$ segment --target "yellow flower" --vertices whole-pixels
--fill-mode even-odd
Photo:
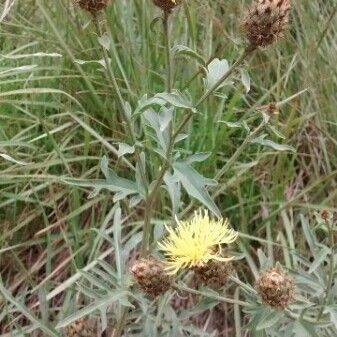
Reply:
[[[168,273],[172,275],[177,273],[181,268],[188,267],[188,268],[205,265],[208,261],[213,260],[221,261],[225,262],[233,259],[229,257],[222,257],[221,244],[229,244],[236,240],[238,233],[228,227],[229,223],[227,219],[211,220],[207,211],[195,212],[193,219],[189,221],[180,221],[176,219],[178,226],[174,229],[167,227],[168,237],[158,244],[167,259],[167,265],[166,269]]]

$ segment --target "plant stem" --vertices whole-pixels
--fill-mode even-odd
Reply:
[[[126,126],[126,131],[128,134],[131,142],[135,147],[135,154],[144,188],[145,189],[145,193],[147,196],[147,180],[140,157],[139,151],[136,145],[137,139],[125,105],[125,103],[120,90],[115,76],[111,68],[109,57],[108,53],[105,47],[100,44],[100,46],[103,56],[105,64],[106,73],[109,80],[117,96],[120,107],[122,112],[122,116]],[[101,38],[102,32],[99,23],[97,15],[93,15],[93,20],[97,33]]]
[[[328,227],[329,235],[329,244],[331,248],[331,251],[329,265],[329,270],[327,284],[324,300],[317,317],[317,323],[321,319],[325,308],[329,301],[330,296],[334,281],[334,268],[335,260],[334,262],[335,249],[334,236],[334,232],[333,223],[329,220],[327,220],[326,223]]]
[[[148,197],[145,207],[145,211],[143,233],[142,247],[141,251],[143,257],[147,255],[150,243],[151,231],[151,220],[154,209],[154,202],[156,199],[164,178],[165,174],[170,167],[171,163],[171,159],[173,151],[176,138],[193,115],[193,109],[191,109],[178,127],[175,132],[171,132],[172,134],[168,148],[167,155],[162,167],[159,172],[155,185]],[[238,59],[226,73],[203,95],[198,101],[193,108],[198,108],[209,97],[235,70],[252,52],[254,50],[247,48]]]
[[[166,90],[169,94],[171,92],[172,84],[172,71],[171,54],[170,37],[169,20],[170,12],[166,11],[164,11],[163,16],[163,27],[165,44],[166,60]]]
[[[145,203],[144,219],[143,232],[143,236],[141,254],[143,257],[148,254],[151,236],[151,219],[153,214],[154,208],[154,203],[163,181],[166,172],[170,166],[170,159],[172,152],[174,141],[172,141],[173,135],[172,136],[173,130],[172,121],[170,121],[169,128],[170,140],[165,160],[157,178],[154,186],[147,199]],[[170,93],[172,89],[172,73],[170,37],[169,24],[169,20],[170,12],[166,11],[163,11],[163,28],[165,44],[166,62],[166,92]]]
[[[199,291],[188,287],[184,285],[175,284],[173,287],[176,290],[184,291],[188,292],[192,294],[201,295],[210,298],[212,298],[221,302],[233,304],[237,304],[243,306],[248,306],[251,305],[247,302],[245,302],[237,300],[231,298],[227,298],[219,295],[216,295],[212,293]]]

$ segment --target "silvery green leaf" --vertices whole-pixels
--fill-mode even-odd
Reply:
[[[125,101],[124,104],[124,110],[129,120],[130,118],[131,120],[132,114],[132,110],[131,106],[129,102]]]
[[[283,312],[282,311],[272,310],[267,310],[270,312],[267,312],[263,315],[262,316],[259,322],[256,327],[257,332],[258,331],[263,330],[269,328],[274,325],[282,318],[283,314]]]
[[[264,134],[259,137],[252,140],[251,143],[259,144],[261,145],[270,147],[277,151],[285,151],[296,152],[296,150],[294,147],[287,145],[283,144],[279,144],[264,138],[268,135]]]
[[[105,176],[105,180],[101,179],[83,179],[63,178],[63,182],[76,186],[94,188],[94,196],[103,189],[106,189],[115,193],[113,199],[116,203],[119,200],[123,199],[130,195],[139,194],[138,187],[136,183],[128,179],[124,178],[118,176],[115,172],[108,168],[108,159],[104,156],[101,161],[100,166],[102,171]]]
[[[144,199],[143,197],[139,195],[134,195],[136,196],[132,196],[129,200],[129,207],[132,208],[136,206]]]
[[[160,127],[160,131],[163,132],[169,125],[172,120],[173,112],[174,108],[173,107],[167,108],[164,105],[160,110],[159,114],[158,115],[158,120]]]
[[[317,333],[315,324],[307,322],[305,322],[302,320],[298,321],[297,321],[294,323],[293,332],[296,337],[320,337]]]
[[[58,329],[65,327],[75,321],[81,318],[89,315],[95,311],[100,309],[100,308],[113,303],[125,297],[129,294],[125,291],[117,290],[109,292],[109,295],[102,299],[94,302],[70,315],[66,317],[59,322],[56,327]]]
[[[147,122],[155,132],[155,137],[153,137],[157,144],[158,144],[160,152],[163,152],[166,156],[167,149],[169,142],[169,133],[167,129],[161,130],[161,123],[160,119],[159,114],[152,109],[147,109],[143,114],[144,117]],[[166,117],[162,117],[162,123],[164,118]]]
[[[187,138],[189,136],[186,134],[178,134],[175,140],[175,143],[177,143]]]
[[[153,106],[158,106],[156,105],[163,106],[166,102],[165,100],[158,97],[153,97],[149,98],[147,97],[149,96],[145,95],[138,100],[138,104],[135,112],[134,115],[140,114],[141,113],[145,110],[150,108]]]
[[[185,163],[189,164],[189,165],[194,163],[195,162],[202,162],[206,160],[212,154],[210,153],[196,153],[194,154],[189,156],[185,159],[184,160]]]
[[[196,170],[184,162],[174,162],[173,166],[175,174],[178,177],[186,191],[190,196],[195,198],[203,204],[218,217],[221,218],[221,213],[220,211],[211,198],[205,186],[213,186],[217,184],[217,182],[211,179],[206,178],[198,173]]]
[[[227,60],[225,59],[220,60],[216,58],[211,61],[207,67],[206,71],[206,75],[205,84],[206,90],[208,90],[212,89],[221,78],[226,74],[229,69],[229,65]],[[225,84],[223,83],[217,88],[221,88]]]
[[[219,121],[219,123],[223,123],[224,124],[230,128],[241,128],[243,127],[241,122],[233,122],[223,121]]]
[[[282,139],[286,139],[286,137],[278,130],[272,125],[268,125],[268,129],[272,131],[276,136]]]
[[[157,98],[161,99],[177,108],[181,108],[195,110],[191,99],[187,94],[183,94],[180,92],[176,90],[175,90],[170,93],[159,93],[155,95],[155,98]]]
[[[205,67],[206,63],[203,58],[202,56],[192,49],[186,46],[182,45],[177,45],[172,48],[172,53],[176,55],[177,56],[187,56],[192,58],[196,60]]]
[[[143,178],[141,173],[141,169],[142,167],[142,171],[145,172],[145,167],[143,164],[143,158],[144,154],[143,151],[140,155],[141,163],[137,163],[136,166],[136,171],[135,173],[136,181],[139,193],[140,193],[140,198],[145,197],[145,192],[146,186],[145,188]],[[130,202],[131,204],[131,201]]]
[[[329,313],[330,315],[330,319],[331,321],[334,325],[337,330],[337,305],[330,305],[332,306],[327,306],[325,309],[325,313]]]
[[[124,156],[126,154],[133,154],[135,151],[135,147],[133,146],[131,146],[125,143],[119,143],[118,153],[117,154],[119,158],[122,156]]]
[[[103,34],[103,35],[98,38],[98,41],[101,46],[107,50],[110,50],[111,41],[109,35],[106,33]]]
[[[271,117],[270,116],[270,115],[263,111],[261,111],[261,114],[263,118],[264,123],[267,125],[269,122]]]
[[[251,86],[251,82],[250,77],[247,70],[243,69],[241,69],[241,81],[245,88],[246,89],[246,93],[249,93]]]
[[[325,246],[322,246],[317,254],[314,255],[314,259],[315,258],[308,272],[310,274],[314,272],[325,260],[327,257],[330,252],[331,254],[331,249]]]
[[[179,207],[181,200],[181,186],[180,182],[176,178],[176,177],[168,172],[166,172],[164,177],[164,181],[171,200],[172,208],[172,214],[174,214],[174,215],[178,213]]]

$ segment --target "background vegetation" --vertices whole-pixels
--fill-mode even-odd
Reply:
[[[88,198],[93,189],[76,187],[65,183],[62,178],[98,178],[102,176],[99,163],[104,154],[109,160],[109,164],[120,176],[129,177],[129,167],[134,160],[133,154],[118,157],[119,143],[125,143],[126,136],[115,95],[99,62],[102,58],[100,47],[91,17],[68,1],[18,0],[0,26],[0,242],[1,294],[0,325],[1,337],[12,331],[30,335],[29,328],[39,326],[47,337],[56,333],[48,324],[76,312],[73,299],[78,290],[77,282],[84,277],[87,283],[80,289],[99,281],[81,271],[103,254],[113,270],[114,263],[112,252],[114,248],[133,259],[132,253],[138,241],[143,212],[142,202],[133,208],[123,203],[127,231],[121,237],[123,249],[112,239],[115,228],[112,224],[115,208],[111,193],[105,191]],[[251,79],[251,89],[248,94],[237,73],[232,79],[237,85],[210,99],[202,106],[201,113],[187,125],[188,139],[181,144],[182,154],[210,153],[208,159],[194,166],[206,177],[217,178],[219,185],[210,192],[221,212],[230,219],[232,226],[242,234],[236,251],[245,260],[236,270],[244,282],[253,283],[247,268],[258,274],[262,251],[270,262],[279,260],[289,268],[293,267],[293,254],[309,261],[317,261],[324,275],[324,262],[329,256],[313,256],[303,234],[303,221],[314,230],[316,223],[314,212],[326,208],[336,212],[337,140],[337,94],[337,7],[333,1],[293,0],[292,5],[291,30],[281,42],[270,48],[257,52],[244,65]],[[165,55],[160,23],[153,20],[161,13],[147,0],[115,0],[100,17],[112,38],[109,55],[123,97],[134,109],[142,95],[150,96],[164,91]],[[246,1],[189,1],[175,13],[172,22],[172,42],[194,49],[206,62],[214,57],[225,58],[232,64],[238,56],[244,41],[241,26]],[[272,124],[283,136],[270,135],[272,140],[293,147],[296,151],[281,152],[255,144],[247,147],[221,176],[222,169],[246,137],[245,129],[229,127],[227,122],[254,121],[261,110],[265,111],[271,103],[280,103],[277,114],[272,113]],[[201,68],[195,58],[188,55],[175,60],[174,88],[182,90],[187,88],[194,100],[203,94],[202,70],[192,82],[188,80]],[[225,306],[223,336],[247,336],[245,312]],[[155,222],[159,227],[172,216],[170,202],[164,191],[156,202]],[[149,335],[144,311],[133,317],[130,335]],[[161,159],[153,153],[146,161],[146,173],[154,179]],[[180,215],[189,213],[200,205],[184,195]],[[183,333],[197,336],[212,332],[205,326],[192,325]],[[120,320],[121,310],[117,305],[108,321]],[[213,301],[211,306],[199,307],[185,317],[198,314],[216,305]],[[302,331],[302,336],[317,336],[314,327]],[[232,285],[226,290],[231,296],[238,295]],[[317,240],[325,241],[325,232],[319,230]],[[334,336],[328,327],[321,336]],[[151,147],[151,140],[148,136],[144,146]],[[83,299],[77,298],[79,308]]]

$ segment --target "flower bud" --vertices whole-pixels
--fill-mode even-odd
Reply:
[[[244,29],[248,40],[250,44],[249,48],[253,50],[259,47],[265,47],[275,42],[283,33],[288,28],[290,5],[290,0],[253,0],[253,2],[249,9],[244,22]]]
[[[130,269],[133,276],[135,282],[146,294],[152,298],[156,297],[163,294],[171,288],[172,282],[172,278],[165,272],[163,263],[151,257],[149,258],[143,258],[135,262],[133,266]]]
[[[75,3],[81,7],[83,9],[89,12],[94,15],[95,14],[99,11],[103,9],[107,6],[109,0],[75,0]]]
[[[75,321],[65,328],[64,335],[64,337],[91,337],[96,335],[94,328],[88,318],[82,318]]]
[[[180,5],[181,1],[182,0],[152,0],[154,4],[155,5],[161,8],[163,11],[170,12],[177,6]]]
[[[233,269],[233,266],[231,262],[223,262],[214,260],[210,260],[208,263],[202,266],[198,266],[193,268],[196,278],[196,283],[200,282],[205,285],[212,288],[216,289],[222,287],[227,281]]]
[[[279,268],[272,268],[262,273],[260,277],[256,283],[256,289],[262,300],[266,304],[276,309],[283,310],[287,307],[292,300],[293,297],[294,285],[292,278],[285,272]]]

